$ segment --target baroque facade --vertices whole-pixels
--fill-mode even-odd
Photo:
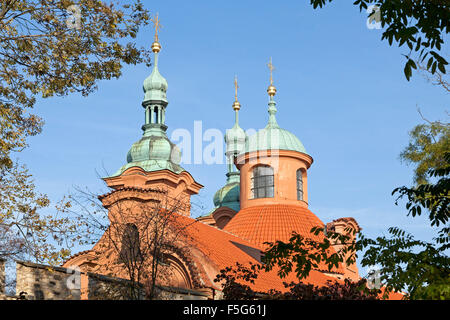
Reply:
[[[103,179],[112,191],[99,197],[104,207],[108,209],[111,222],[131,226],[131,233],[139,234],[147,231],[136,226],[136,219],[145,212],[148,204],[159,204],[158,210],[169,212],[173,223],[183,230],[183,234],[173,241],[165,253],[164,265],[171,274],[158,283],[189,290],[203,290],[220,293],[221,284],[213,281],[221,269],[236,264],[261,263],[261,254],[268,247],[264,242],[288,241],[294,231],[303,236],[321,240],[324,235],[310,235],[310,229],[316,226],[343,233],[347,226],[359,231],[358,223],[351,217],[338,219],[326,224],[308,209],[308,170],[314,161],[298,138],[292,133],[280,127],[276,118],[277,109],[275,99],[276,90],[272,78],[272,66],[270,62],[271,75],[268,90],[268,122],[265,128],[249,137],[239,125],[239,112],[241,107],[237,94],[237,83],[235,79],[235,100],[232,106],[235,113],[235,125],[225,134],[227,164],[226,183],[214,196],[214,209],[208,214],[195,219],[191,215],[191,196],[197,194],[203,186],[180,165],[181,153],[175,144],[171,142],[166,133],[167,81],[159,72],[158,62],[161,46],[156,35],[152,48],[154,55],[153,71],[143,84],[144,98],[142,105],[145,111],[145,121],[142,138],[133,144],[127,155],[127,162],[114,174]],[[126,272],[106,267],[112,261],[116,261],[121,251],[120,247],[115,253],[105,247],[109,239],[106,233],[92,249],[78,253],[66,261],[62,267],[79,267],[81,271],[127,278]],[[324,286],[328,280],[359,279],[358,269],[355,264],[350,266],[342,264],[329,271],[325,266],[314,269],[304,282]],[[264,291],[271,289],[283,290],[283,281],[296,280],[294,274],[281,281],[275,270],[260,275],[253,286],[253,290]],[[118,204],[127,211],[118,212]],[[81,280],[83,298],[83,286],[89,286]],[[332,251],[340,248],[336,243]]]

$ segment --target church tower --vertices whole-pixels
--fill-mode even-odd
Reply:
[[[161,26],[157,15],[153,20],[155,28],[155,37],[151,48],[154,54],[153,70],[150,75],[145,79],[143,84],[144,98],[142,104],[144,109],[145,119],[142,127],[143,135],[140,140],[134,143],[127,154],[127,163],[120,168],[115,174],[104,179],[108,186],[114,189],[128,188],[157,189],[166,191],[169,197],[178,199],[182,198],[186,205],[182,213],[190,216],[190,196],[198,193],[203,186],[195,181],[193,177],[180,165],[181,153],[179,149],[167,136],[166,111],[168,104],[167,96],[168,82],[160,73],[158,67],[161,44],[159,43],[158,32]]]
[[[235,160],[236,165],[240,172],[240,210],[223,229],[262,248],[267,248],[265,242],[288,241],[294,231],[306,238],[322,241],[324,236],[311,234],[310,230],[314,227],[321,227],[343,233],[347,226],[352,226],[354,230],[359,231],[359,227],[353,218],[341,218],[326,225],[312,212],[308,208],[308,194],[307,171],[313,162],[312,158],[306,151],[301,141],[292,133],[280,127],[276,118],[277,109],[274,97],[278,91],[274,85],[272,73],[274,69],[271,58],[268,66],[270,70],[270,82],[267,92],[269,96],[268,109],[268,122],[265,127],[246,139],[245,146],[239,153]],[[355,265],[348,266],[342,263],[336,271],[352,279],[359,279],[358,271]],[[339,250],[339,243],[333,243],[333,250]]]
[[[307,171],[313,161],[312,157],[308,155],[302,143],[294,134],[280,127],[276,118],[277,109],[274,97],[277,91],[274,85],[272,74],[273,68],[271,60],[268,65],[270,70],[270,82],[267,92],[269,96],[268,109],[268,122],[265,127],[246,139],[245,146],[236,157],[235,163],[240,172],[240,210],[223,229],[258,245],[264,248],[264,242],[280,240],[287,241],[294,231],[308,231],[314,226],[325,225],[308,208]]]
[[[226,146],[226,152],[225,152],[227,167],[226,180],[226,184],[215,193],[213,200],[215,208],[213,209],[212,214],[214,224],[221,229],[229,222],[240,209],[240,174],[235,166],[234,161],[237,156],[243,149],[245,145],[246,135],[243,129],[239,125],[239,112],[241,105],[238,100],[238,84],[236,76],[234,81],[235,87],[235,100],[232,105],[232,107],[235,112],[235,124],[231,129],[227,129],[224,139]]]

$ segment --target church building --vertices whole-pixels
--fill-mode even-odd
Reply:
[[[170,213],[183,228],[183,237],[174,242],[165,254],[164,265],[171,270],[171,277],[161,280],[161,284],[187,289],[208,291],[218,293],[223,288],[214,280],[220,270],[237,264],[260,263],[262,255],[267,246],[266,242],[288,241],[294,231],[305,237],[321,240],[322,234],[315,236],[310,233],[311,228],[319,226],[327,230],[344,233],[348,226],[359,232],[358,223],[349,216],[325,223],[308,208],[308,170],[313,163],[313,159],[295,134],[282,128],[283,108],[277,120],[276,88],[272,76],[272,62],[268,64],[270,71],[270,80],[268,88],[268,118],[266,126],[253,135],[248,136],[238,123],[241,106],[238,100],[237,83],[235,78],[235,98],[232,105],[235,115],[235,123],[225,134],[227,168],[225,184],[215,194],[213,199],[214,207],[208,214],[197,218],[191,216],[191,196],[196,195],[203,185],[182,167],[180,150],[167,136],[166,116],[168,81],[159,73],[158,62],[161,46],[156,32],[152,48],[154,56],[153,70],[143,83],[144,97],[142,104],[145,114],[145,122],[142,127],[143,133],[141,139],[132,145],[126,157],[126,163],[112,175],[103,179],[112,191],[99,197],[104,207],[109,210],[111,223],[117,220],[116,202],[128,208],[129,216],[120,218],[120,222],[132,226],[135,219],[133,209],[143,204],[158,203],[161,199],[161,189],[169,199],[177,199],[176,211],[172,208]],[[63,267],[78,266],[83,272],[91,272],[127,278],[125,274],[116,274],[105,266],[111,254],[102,249],[107,237],[106,233],[92,249],[74,255],[64,263]],[[314,269],[304,282],[316,285],[326,285],[329,280],[360,279],[356,265],[339,264],[337,268],[330,270],[324,266]],[[262,272],[252,287],[258,291],[267,291],[271,289],[284,290],[283,282],[297,281],[293,272],[285,279],[279,279],[276,269],[269,272]],[[131,227],[132,232],[145,232],[137,227]],[[338,250],[340,245],[336,243],[332,250]],[[161,206],[164,211],[168,206]]]

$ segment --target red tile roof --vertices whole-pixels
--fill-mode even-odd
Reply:
[[[258,246],[265,249],[268,247],[264,242],[274,242],[278,240],[286,242],[290,239],[294,231],[306,238],[318,241],[323,241],[323,233],[316,236],[310,233],[311,228],[319,226],[324,228],[324,223],[313,213],[308,209],[301,206],[276,204],[277,205],[256,206],[250,207],[240,210],[224,228],[225,231],[229,232]],[[344,274],[344,269],[340,264],[339,268],[331,270],[334,272]],[[328,268],[323,264],[318,266],[320,270],[328,271]]]
[[[236,215],[224,228],[224,230],[262,247],[266,247],[263,242],[273,242],[277,240],[288,241],[294,231],[305,237],[311,238],[315,240],[321,240],[321,236],[315,236],[310,233],[311,228],[317,226],[323,227],[325,225],[316,215],[306,208],[300,206],[288,205],[278,205],[255,206],[242,209]]]
[[[249,262],[258,263],[258,260],[252,257],[252,249],[261,249],[261,247],[243,239],[239,238],[228,232],[194,220],[194,219],[180,215],[179,221],[186,226],[186,232],[190,237],[189,241],[212,261],[216,266],[218,270],[226,267],[235,266],[236,261],[246,266]],[[277,269],[275,268],[269,272],[262,271],[259,276],[254,285],[251,285],[252,289],[258,291],[267,291],[271,289],[276,289],[281,291],[285,290],[283,282],[299,281],[292,272],[286,279],[280,279],[277,274]],[[318,285],[323,285],[327,284],[327,280],[336,280],[336,278],[328,276],[319,271],[312,270],[308,278],[303,280],[303,282]],[[220,288],[217,283],[211,283],[210,285]]]

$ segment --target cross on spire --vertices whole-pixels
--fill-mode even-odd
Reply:
[[[237,97],[238,93],[238,88],[239,88],[237,80],[237,76],[236,75],[234,80],[235,90],[235,101],[238,101]]]
[[[270,60],[268,64],[267,65],[270,71],[270,85],[273,85],[273,80],[272,73],[275,68],[274,67],[272,63],[272,57],[270,57]]]
[[[153,23],[155,31],[154,41],[157,42],[159,41],[158,36],[158,31],[161,29],[162,25],[161,26],[158,14],[158,12],[154,18],[151,18],[151,20]]]
[[[236,112],[236,124],[238,120],[237,115],[238,117],[237,113],[240,109],[241,106],[239,102],[238,101],[237,94],[238,96],[238,90],[239,86],[238,85],[237,77],[236,74],[234,79],[235,93],[235,101],[233,103],[233,108]]]

